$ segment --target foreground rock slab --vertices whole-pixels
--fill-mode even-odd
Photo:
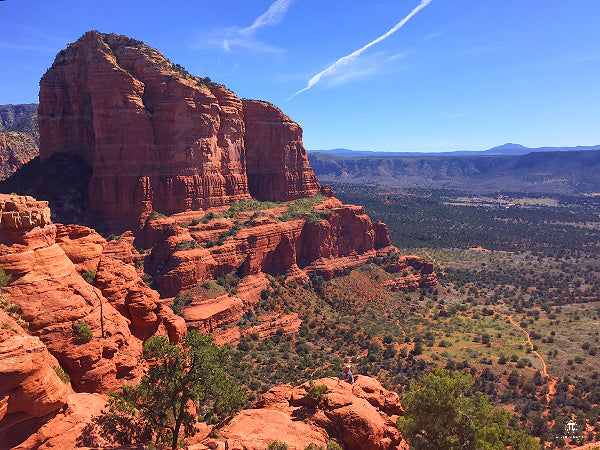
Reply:
[[[211,448],[221,445],[230,450],[264,450],[271,441],[278,440],[284,442],[292,449],[303,449],[311,443],[324,447],[329,439],[334,439],[347,450],[408,450],[408,446],[395,426],[398,416],[404,413],[397,394],[387,390],[374,378],[359,375],[353,385],[332,377],[314,380],[314,386],[327,386],[327,392],[320,401],[311,400],[306,396],[311,388],[309,382],[296,387],[286,385],[275,387],[265,393],[255,409],[244,410],[219,430],[223,437],[219,439],[208,439],[203,443]]]

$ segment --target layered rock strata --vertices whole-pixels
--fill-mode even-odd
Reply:
[[[388,283],[391,289],[416,290],[420,288],[431,288],[437,286],[437,278],[432,265],[415,256],[400,256],[395,248],[390,245],[386,226],[380,222],[373,224],[361,206],[343,205],[338,199],[321,196],[313,208],[296,217],[288,217],[295,203],[282,204],[271,209],[239,212],[232,216],[222,209],[213,213],[213,219],[208,219],[197,213],[189,212],[149,221],[143,230],[146,246],[153,248],[145,260],[145,269],[153,275],[153,285],[165,298],[186,292],[194,298],[183,307],[183,315],[188,326],[206,333],[216,334],[219,342],[237,342],[241,336],[232,329],[225,333],[218,329],[239,319],[259,301],[262,291],[270,286],[269,276],[285,275],[288,280],[306,281],[312,275],[319,275],[327,280],[366,263],[371,259],[383,260],[390,253],[396,255],[395,261],[382,266],[386,271],[396,277]],[[242,280],[234,291],[208,299],[194,294],[202,283],[233,273]],[[279,320],[273,317],[268,320]]]
[[[3,289],[2,295],[19,311],[20,318],[28,324],[28,333],[39,338],[70,376],[73,386],[77,391],[104,392],[115,390],[125,383],[133,381],[142,374],[137,357],[141,351],[142,339],[156,333],[168,334],[175,343],[185,330],[183,319],[175,316],[169,308],[155,302],[159,294],[146,287],[132,266],[122,269],[123,262],[106,257],[101,266],[100,291],[82,279],[78,271],[90,264],[95,268],[94,260],[100,260],[105,240],[92,230],[80,226],[68,227],[51,223],[47,202],[39,202],[32,198],[0,194],[0,265],[11,277],[9,285]],[[78,334],[72,327],[74,323],[85,323],[92,333],[89,337]],[[124,296],[125,309],[121,308],[121,296],[109,296],[110,292],[120,292],[118,285],[125,285],[130,299]]]
[[[115,229],[138,228],[153,210],[168,214],[182,211],[225,205],[251,196],[286,200],[313,194],[320,188],[301,143],[301,128],[271,105],[242,101],[223,86],[190,75],[181,67],[170,62],[154,49],[128,37],[91,31],[57,55],[54,63],[40,81],[40,102],[38,116],[40,131],[40,155],[43,161],[58,152],[74,153],[94,169],[88,190],[92,208],[103,213]],[[273,177],[272,185],[260,185],[259,179]],[[248,187],[249,179],[256,188],[255,194]],[[253,144],[251,149],[245,145],[246,137]],[[252,162],[251,172],[247,172],[247,160]]]
[[[57,360],[47,351],[46,347],[38,337],[29,336],[14,319],[0,309],[0,448],[11,448],[20,443],[39,426],[45,416],[62,408],[66,403],[69,395],[73,393],[69,381],[60,379],[58,375],[62,370]]]
[[[282,217],[289,205],[261,211],[240,213],[233,218],[217,218],[207,222],[183,227],[179,225],[178,216],[149,222],[145,230],[147,242],[156,243],[146,261],[147,266],[151,271],[161,269],[156,283],[159,291],[165,296],[173,296],[179,292],[197,285],[204,279],[212,279],[229,272],[235,271],[243,276],[263,274],[278,275],[282,274],[306,279],[307,274],[315,273],[329,279],[347,269],[353,269],[367,262],[369,258],[386,255],[391,249],[387,229],[381,222],[373,224],[361,206],[345,205],[335,198],[324,199],[322,203],[315,206],[314,211],[320,215],[316,221],[307,220],[303,217],[283,222]],[[390,268],[389,272],[397,272],[408,266],[413,267],[423,277],[416,277],[417,287],[429,287],[437,284],[432,265],[417,257],[405,257]],[[229,234],[220,245],[212,244],[217,237]],[[243,224],[237,233],[232,232],[236,224]]]
[[[247,158],[247,171],[250,194],[254,197],[265,200],[286,201],[316,194],[320,188],[318,181],[308,161],[307,153],[303,146],[302,139],[302,128],[276,107],[264,101],[248,100],[242,100],[246,130],[244,138]]]

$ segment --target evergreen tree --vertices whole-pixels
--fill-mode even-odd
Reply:
[[[195,417],[190,411],[191,405],[195,406],[198,417],[211,417],[224,418],[232,415],[241,409],[244,402],[244,394],[227,376],[223,369],[229,360],[229,349],[216,346],[211,336],[203,335],[194,330],[187,333],[180,346],[170,344],[164,336],[158,336],[148,341],[144,346],[143,358],[150,362],[150,367],[138,386],[123,386],[123,393],[110,393],[109,412],[105,421],[113,433],[125,441],[156,439],[165,443],[170,443],[172,450],[177,448],[181,431],[186,437],[195,434]]]
[[[472,393],[474,381],[469,373],[455,372],[444,369],[435,369],[424,377],[420,384],[413,384],[405,395],[402,402],[406,411],[404,416],[399,418],[397,425],[412,449],[423,450],[446,449],[491,450],[504,449],[508,446],[514,449],[531,450],[541,448],[536,441],[521,430],[514,430],[509,427],[510,413],[504,410],[492,408],[486,396],[480,393]]]

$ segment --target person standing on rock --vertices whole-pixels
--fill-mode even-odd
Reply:
[[[346,365],[342,374],[341,379],[351,384],[353,384],[354,383],[354,379],[353,374],[352,374],[350,365]]]

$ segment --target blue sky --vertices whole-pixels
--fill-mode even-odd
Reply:
[[[56,53],[90,29],[121,34],[144,41],[193,74],[224,84],[240,97],[266,100],[275,104],[304,128],[304,145],[309,149],[347,148],[359,150],[417,151],[482,150],[510,141],[531,147],[590,145],[600,144],[600,0],[388,0],[352,1],[332,0],[173,0],[169,1],[7,0],[0,2],[0,104],[37,102],[39,79],[51,64]],[[413,13],[395,33],[387,33]],[[358,55],[335,62],[359,50]],[[309,80],[319,79],[308,90]]]

